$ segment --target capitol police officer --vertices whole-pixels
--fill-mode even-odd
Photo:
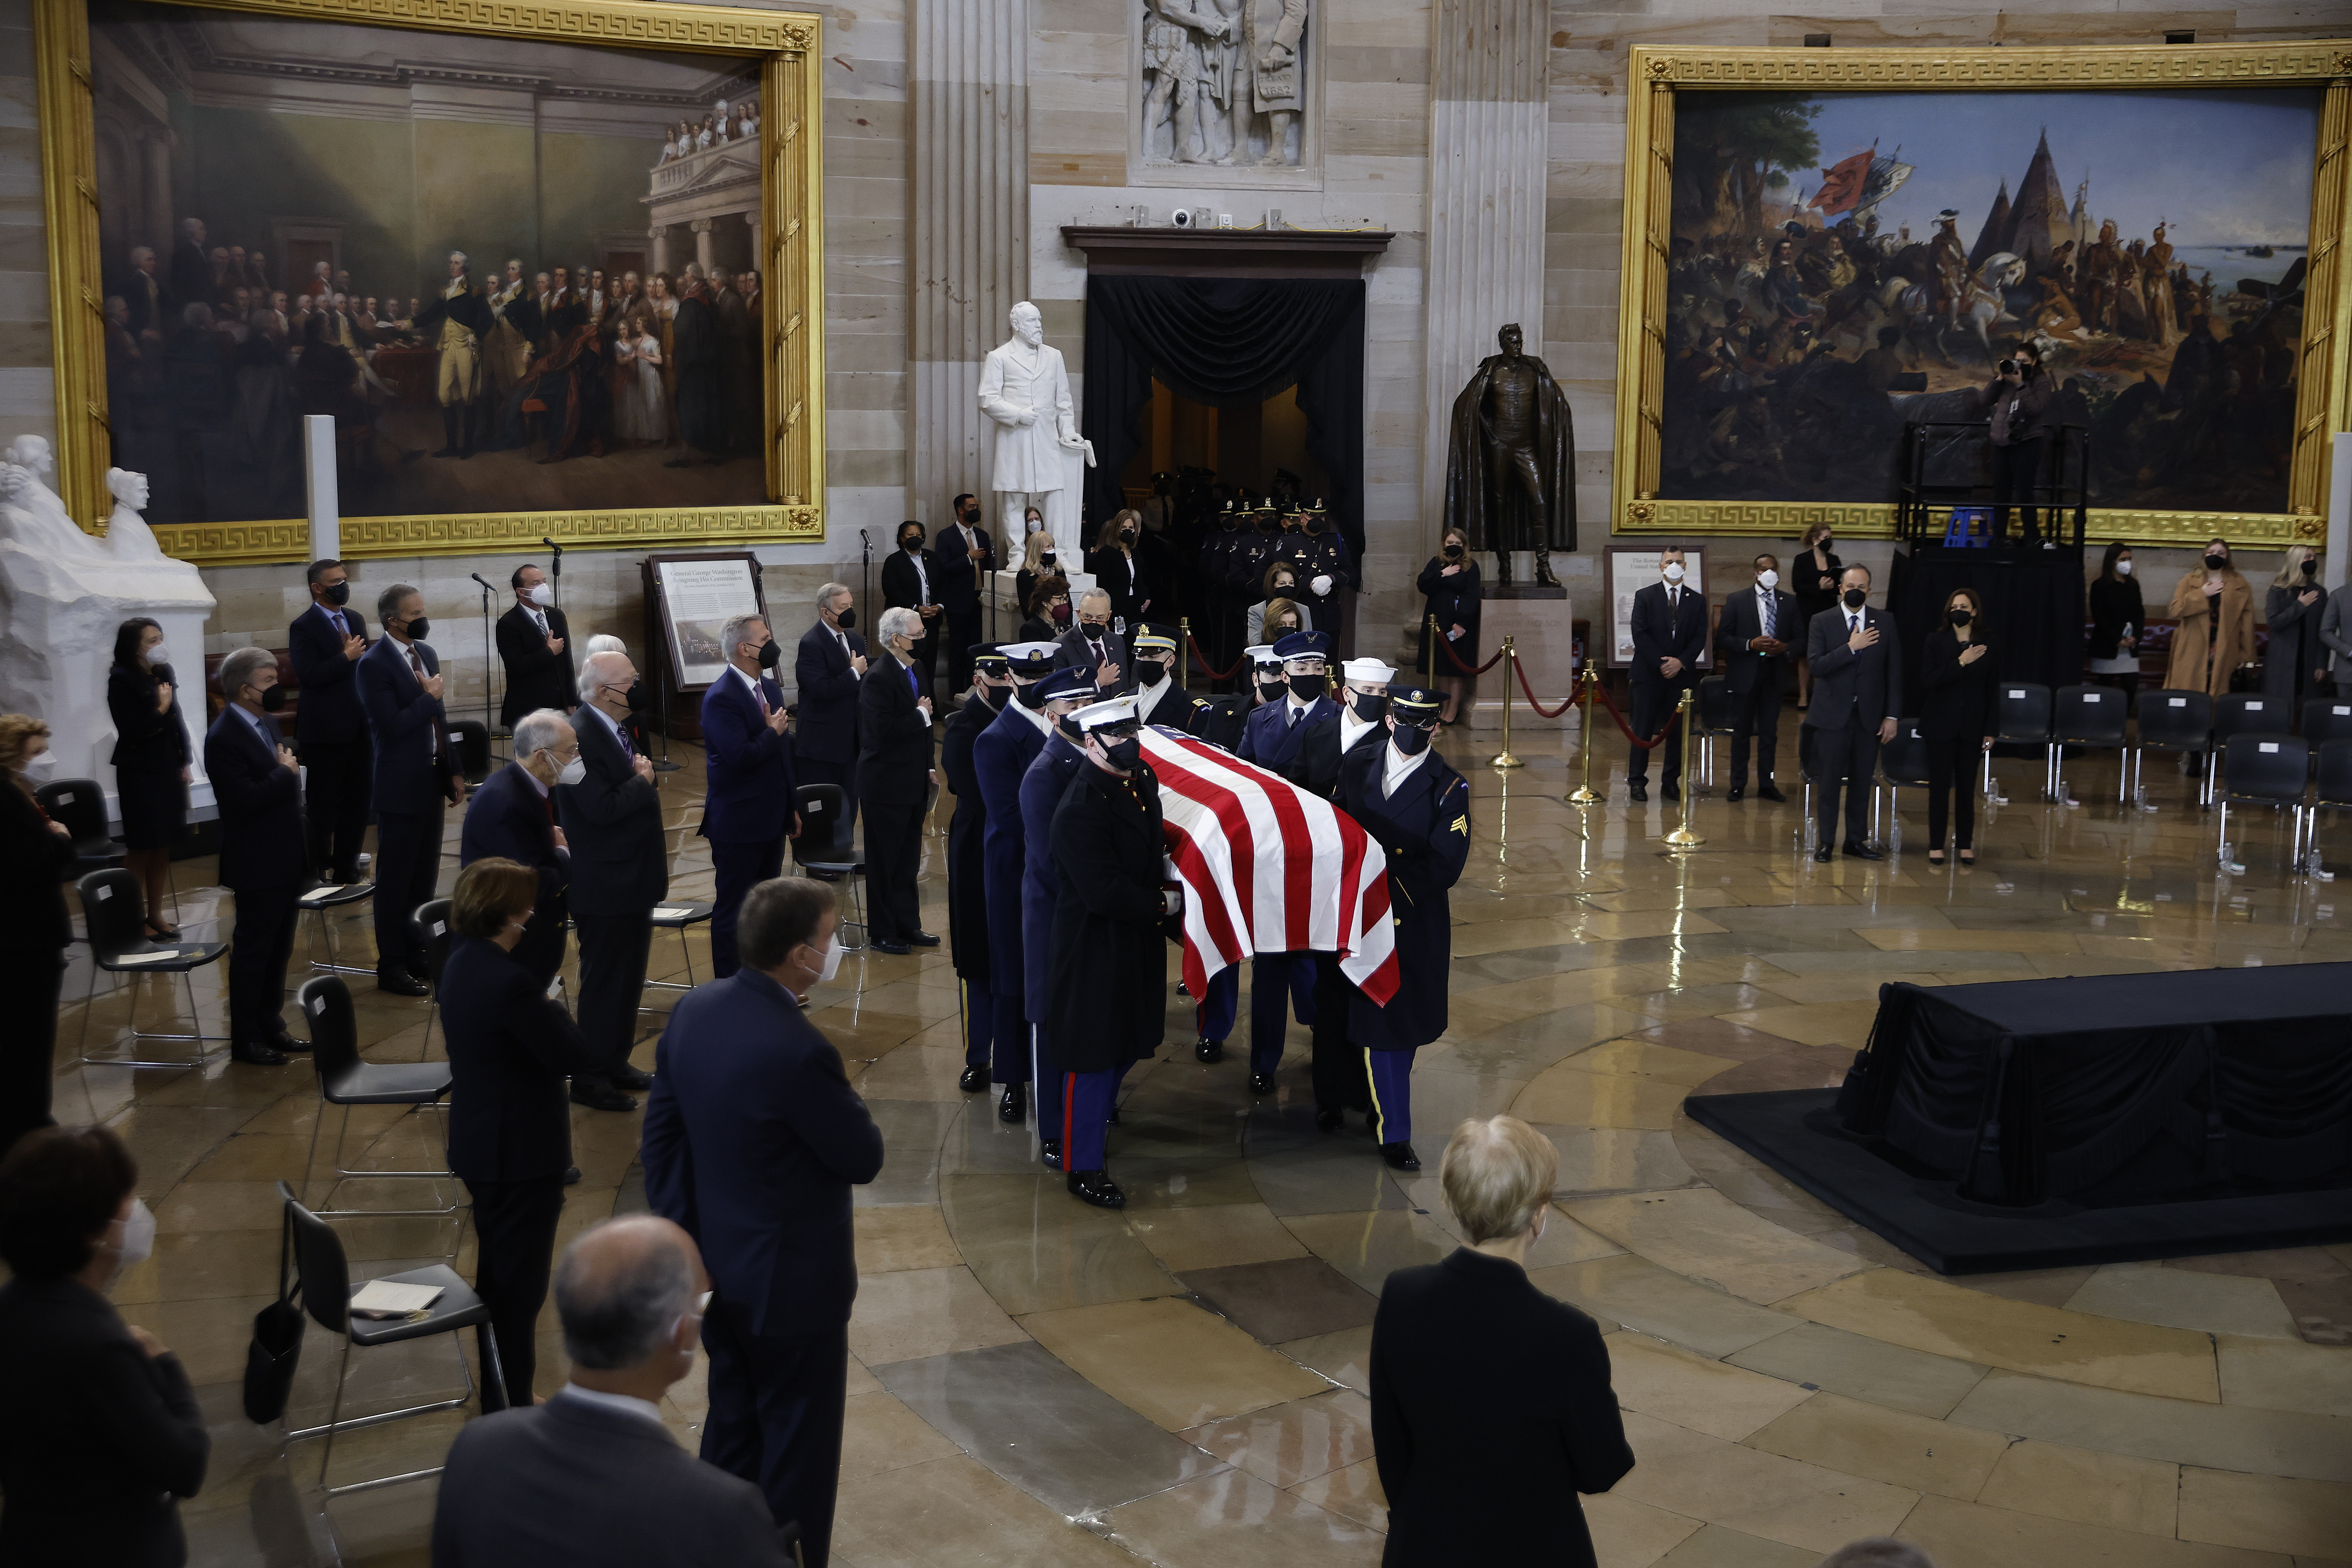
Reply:
[[[974,739],[971,762],[974,784],[983,807],[983,886],[990,927],[988,989],[994,1012],[991,1037],[996,1047],[992,1079],[1003,1088],[997,1116],[1007,1123],[1020,1123],[1026,1115],[1026,1088],[1033,1076],[1029,1021],[1024,1008],[1023,915],[1022,889],[1025,836],[1018,793],[1028,766],[1045,743],[1052,726],[1040,684],[1053,670],[1055,644],[1043,641],[1002,646],[1013,696]]]
[[[1386,1163],[1405,1172],[1421,1169],[1411,1144],[1410,1074],[1415,1050],[1444,1033],[1451,944],[1449,894],[1465,865],[1469,840],[1468,794],[1465,779],[1430,748],[1443,702],[1442,694],[1420,687],[1391,687],[1387,691],[1386,742],[1355,746],[1340,763],[1339,805],[1386,850],[1396,947],[1397,989],[1382,1006],[1356,989],[1349,997],[1349,1038],[1361,1051],[1372,1110],[1372,1127]]]
[[[1339,715],[1339,707],[1326,692],[1328,638],[1318,630],[1286,634],[1272,646],[1282,665],[1283,696],[1266,702],[1248,717],[1238,756],[1280,774],[1292,764],[1312,723]],[[1309,952],[1260,952],[1252,962],[1251,1093],[1268,1094],[1284,1050],[1286,993],[1299,1022],[1312,1024],[1315,964]]]
[[[1034,1026],[1038,1124],[1044,1163],[1062,1169],[1065,1083],[1049,1023],[1051,944],[1056,887],[1051,847],[1052,818],[1069,781],[1085,763],[1079,734],[1068,716],[1097,700],[1093,670],[1068,665],[1055,670],[1038,685],[1053,729],[1023,775],[1016,798],[1023,825],[1022,929],[1024,1016]]]
[[[1308,609],[1314,628],[1327,635],[1335,649],[1339,644],[1345,623],[1345,591],[1360,585],[1353,553],[1333,526],[1319,497],[1313,505],[1300,508],[1301,531],[1297,535],[1286,535],[1298,566],[1302,600]]]
[[[1213,525],[1200,542],[1196,561],[1201,634],[1212,668],[1230,668],[1244,643],[1243,629],[1246,605],[1235,604],[1234,575],[1236,555],[1249,542],[1242,528],[1246,520],[1237,500],[1228,500],[1213,518]],[[1212,689],[1221,689],[1225,683],[1218,682]]]
[[[992,942],[987,901],[984,849],[986,810],[974,765],[975,742],[1002,712],[1014,688],[1006,655],[992,645],[971,646],[964,660],[973,672],[971,692],[946,727],[941,742],[940,771],[956,802],[948,830],[948,875],[950,948],[965,1027],[966,1060],[958,1086],[966,1094],[988,1089],[1001,1067],[1007,1085],[1027,1081],[1026,1031],[1019,1026],[1016,1005],[1013,1027],[1000,1038],[997,1003],[992,989]],[[1020,1074],[1012,1072],[1017,1057]]]

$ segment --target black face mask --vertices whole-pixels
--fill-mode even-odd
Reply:
[[[279,713],[286,708],[289,697],[289,689],[281,685],[274,685],[262,693],[260,704],[264,710],[270,713]]]
[[[2315,559],[2307,559],[2301,563],[2301,570],[2303,574],[2307,577],[2315,575],[2317,569],[2317,563]]]
[[[1391,730],[1391,741],[1400,752],[1407,756],[1416,755],[1427,748],[1432,734],[1429,731],[1416,727],[1401,726]]]
[[[328,602],[339,607],[348,605],[351,592],[349,583],[345,582],[337,584],[324,589]]]
[[[1327,679],[1325,675],[1318,673],[1291,676],[1288,681],[1288,689],[1291,696],[1310,703],[1320,698],[1326,689]]]
[[[1307,520],[1305,526],[1307,531],[1318,534],[1323,531],[1326,525],[1325,520],[1320,517],[1311,517]]]
[[[1443,554],[1449,558],[1457,558],[1463,554],[1463,547],[1455,543],[1447,543],[1443,550]]]
[[[1083,749],[1084,734],[1068,715],[1064,715],[1053,721],[1056,733],[1074,745]]]
[[[1118,535],[1119,539],[1123,542],[1132,543],[1138,537],[1137,531],[1132,527],[1127,527],[1120,530]]]
[[[626,694],[627,708],[634,713],[641,713],[651,710],[654,706],[653,694],[640,680],[632,684]]]
[[[981,689],[982,700],[992,710],[1002,711],[1005,705],[1009,694],[1008,688],[991,686]]]
[[[1262,700],[1268,705],[1282,701],[1290,689],[1286,679],[1276,679],[1260,681],[1259,688]]]
[[[1098,640],[1108,636],[1109,629],[1108,622],[1095,622],[1081,620],[1078,625],[1083,636]]]
[[[1866,604],[1867,595],[1866,590],[1857,589],[1848,589],[1843,594],[1843,600],[1846,606],[1852,609],[1860,609]]]
[[[1352,705],[1355,715],[1360,721],[1369,723],[1378,722],[1385,716],[1387,710],[1387,698],[1382,694],[1359,693],[1353,694]]]
[[[1296,593],[1296,584],[1289,582],[1278,582],[1275,584],[1273,592],[1275,596],[1283,597],[1290,596]]]
[[[1049,552],[1041,553],[1039,560],[1042,567],[1051,568],[1055,565],[1057,559],[1057,552]]]
[[[1269,532],[1280,532],[1282,525],[1279,517],[1268,517],[1262,520],[1258,525],[1262,531]]]
[[[1949,617],[1951,625],[1957,627],[1965,627],[1970,625],[1974,617],[1971,612],[1964,609],[1952,611]]]
[[[908,535],[902,537],[899,542],[901,549],[912,553],[919,551],[923,542],[921,535]]]
[[[2228,563],[2228,558],[2224,555],[2210,553],[2204,557],[2204,563],[2209,570],[2219,571],[2226,567]]]
[[[1159,660],[1139,660],[1137,667],[1137,679],[1145,687],[1157,687],[1168,679],[1169,671]]]
[[[1112,767],[1122,772],[1131,773],[1139,766],[1141,759],[1139,739],[1134,735],[1103,742],[1104,756]]]
[[[1034,711],[1043,709],[1045,700],[1037,686],[1033,684],[1017,687],[1014,692],[1015,699],[1023,706]]]
[[[759,649],[757,658],[759,666],[764,669],[774,669],[780,661],[781,650],[773,639],[770,638]]]
[[[420,616],[407,623],[405,635],[409,640],[416,641],[425,639],[429,634],[429,617]]]
[[[842,610],[836,616],[835,623],[839,629],[845,632],[854,628],[856,617],[854,608]]]

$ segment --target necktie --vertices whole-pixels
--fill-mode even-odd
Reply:
[[[1094,662],[1098,666],[1104,662],[1104,657],[1102,644],[1098,639],[1090,639],[1089,644],[1093,655]]]
[[[1774,604],[1770,595],[1767,594],[1759,597],[1761,613],[1762,635],[1768,637],[1773,636],[1774,624]]]
[[[1286,704],[1286,727],[1295,727],[1301,710],[1296,704]]]
[[[1859,614],[1849,616],[1850,634],[1858,633],[1862,628],[1862,619]]]
[[[541,796],[549,823],[551,827],[556,826],[557,822],[556,811],[552,801],[551,789]]]
[[[431,734],[432,755],[438,771],[447,771],[443,762],[445,735],[441,725],[437,720],[432,726]],[[421,688],[428,676],[416,647],[412,643],[406,652],[414,677]]]
[[[919,679],[912,665],[908,664],[906,668],[906,672],[909,684],[910,691],[919,702],[921,692]]]

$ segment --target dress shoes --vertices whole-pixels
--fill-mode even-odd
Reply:
[[[1727,804],[1738,803],[1743,799],[1746,792],[1743,785],[1732,785],[1726,792],[1725,799]]]
[[[1344,1124],[1344,1113],[1339,1108],[1319,1109],[1316,1114],[1316,1125],[1318,1131],[1328,1134],[1342,1131]]]
[[[1832,849],[1825,844],[1818,847],[1814,852],[1813,858],[1819,863],[1829,863],[1832,858]]]
[[[908,940],[912,945],[929,948],[938,947],[940,943],[940,937],[931,933],[919,931],[909,934]]]
[[[983,1091],[992,1085],[988,1068],[982,1066],[967,1066],[961,1070],[959,1080],[959,1089],[967,1094]]]
[[[1886,858],[1884,852],[1860,841],[1849,840],[1843,845],[1843,851],[1847,857],[1874,861]]]
[[[262,1043],[270,1048],[284,1054],[300,1054],[311,1052],[313,1047],[310,1041],[297,1039],[281,1030],[277,1036]]]
[[[1385,1163],[1393,1169],[1415,1173],[1423,1167],[1409,1142],[1381,1143],[1380,1152]]]
[[[578,1166],[572,1165],[567,1168],[562,1184],[568,1186],[579,1184],[583,1178],[583,1173]]]
[[[1123,1192],[1104,1170],[1066,1173],[1066,1185],[1069,1193],[1093,1206],[1110,1209],[1123,1208],[1127,1203]]]
[[[375,978],[378,991],[413,997],[423,997],[429,994],[431,989],[425,980],[404,971],[379,970]]]
[[[1262,1096],[1274,1092],[1275,1083],[1273,1075],[1266,1073],[1253,1073],[1249,1079],[1249,1090],[1253,1096]]]
[[[1041,1162],[1050,1169],[1061,1170],[1063,1160],[1063,1142],[1059,1140],[1049,1139],[1041,1141]]]
[[[869,945],[873,951],[892,955],[908,955],[912,949],[906,943],[885,939],[876,938],[870,941]]]
[[[1787,796],[1769,782],[1760,783],[1756,792],[1758,799],[1779,804],[1786,804]]]
[[[1194,1049],[1196,1059],[1202,1064],[1214,1064],[1223,1060],[1224,1054],[1223,1041],[1203,1036],[1197,1038]]]
[[[607,1075],[613,1086],[625,1091],[641,1093],[650,1089],[654,1082],[653,1076],[625,1063]]]
[[[1645,803],[1648,798],[1646,785],[1641,783],[1633,783],[1628,785],[1629,799],[1635,803]]]
[[[574,1079],[570,1090],[571,1103],[604,1110],[625,1113],[635,1111],[638,1106],[638,1100],[611,1084],[601,1080],[585,1080]]]
[[[1016,1124],[1024,1121],[1026,1106],[1025,1085],[1019,1083],[1013,1083],[1005,1086],[998,1102],[997,1114],[1000,1121],[1009,1124]]]
[[[238,1042],[232,1045],[230,1054],[233,1061],[259,1066],[283,1066],[289,1060],[286,1054],[266,1044]]]
[[[1681,792],[1677,783],[1669,781],[1663,784],[1660,793],[1663,800],[1668,802],[1679,802],[1681,798]]]

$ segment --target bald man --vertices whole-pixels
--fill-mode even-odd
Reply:
[[[563,1563],[568,1568],[677,1568],[713,1563],[782,1568],[789,1560],[760,1489],[688,1454],[669,1432],[658,1406],[668,1388],[691,1372],[701,1321],[697,1306],[709,1282],[693,1239],[668,1220],[641,1215],[607,1221],[586,1231],[567,1249],[557,1268],[553,1288],[572,1373],[568,1385],[537,1406],[496,1414],[467,1425],[451,1448],[441,1481],[433,1531],[433,1568],[509,1568],[518,1563]]]

